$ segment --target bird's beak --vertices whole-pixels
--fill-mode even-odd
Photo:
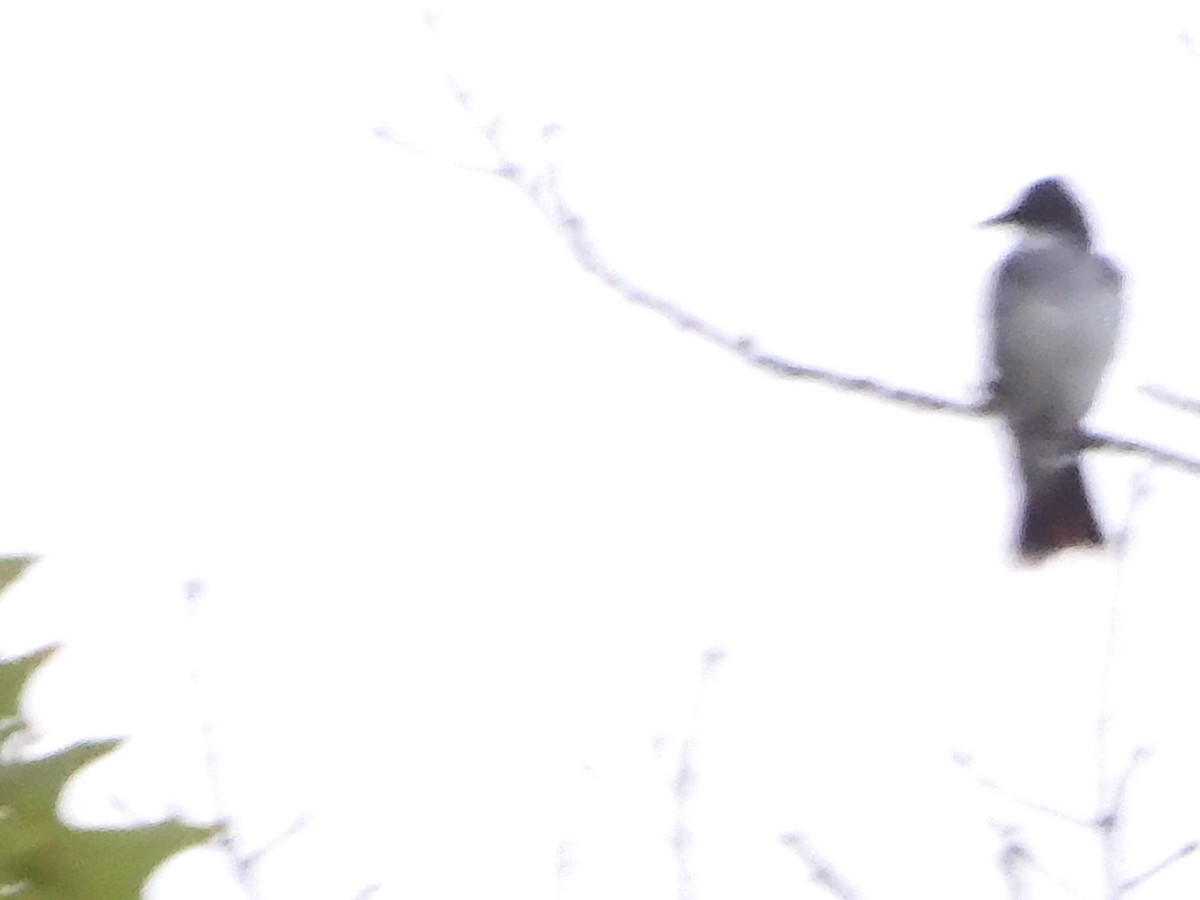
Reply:
[[[1016,214],[1015,210],[1010,210],[1001,214],[983,221],[976,226],[982,228],[1014,223]]]

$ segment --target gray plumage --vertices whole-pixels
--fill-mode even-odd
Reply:
[[[1025,502],[1018,548],[1024,561],[1035,561],[1065,547],[1104,543],[1079,472],[1082,420],[1089,410],[1115,348],[1122,311],[1122,275],[1112,261],[1091,251],[1091,234],[1079,206],[1061,181],[1052,179],[1033,184],[1013,209],[983,224],[1013,224],[1022,228],[1025,237],[997,268],[992,294],[992,354],[996,373],[995,402],[1015,440]]]

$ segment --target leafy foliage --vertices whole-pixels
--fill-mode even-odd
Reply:
[[[137,900],[146,879],[166,859],[185,848],[209,840],[220,828],[202,828],[175,821],[124,829],[78,829],[61,822],[57,810],[60,794],[71,777],[87,764],[119,747],[120,741],[81,742],[44,758],[21,761],[7,759],[10,739],[26,727],[19,710],[20,697],[29,678],[57,649],[51,646],[24,657],[0,662],[0,896],[37,900]],[[32,561],[29,557],[0,558],[0,591],[16,580]]]

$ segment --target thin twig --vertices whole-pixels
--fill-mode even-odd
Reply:
[[[1064,880],[1056,876],[1037,860],[1027,849],[1023,847],[1023,860],[1033,871],[1070,896],[1075,897],[1084,897],[1082,893]]]
[[[1136,747],[1132,753],[1128,764],[1116,783],[1110,804],[1113,809],[1118,809],[1123,806],[1126,790],[1133,773],[1137,766],[1150,758],[1153,754],[1152,748],[1146,747]]]
[[[1124,800],[1129,781],[1136,766],[1150,754],[1146,748],[1135,749],[1127,765],[1112,785],[1110,773],[1110,741],[1112,718],[1112,690],[1118,655],[1126,556],[1134,514],[1145,493],[1136,476],[1121,538],[1118,542],[1109,611],[1109,620],[1102,665],[1096,722],[1096,747],[1097,813],[1094,827],[1100,842],[1107,900],[1116,900],[1123,895],[1122,885],[1124,878],[1122,871],[1124,827]]]
[[[998,865],[1008,887],[1010,900],[1024,900],[1028,895],[1025,874],[1021,863],[1027,863],[1030,857],[1025,847],[1015,837],[1016,829],[1011,827],[1000,829],[1004,844],[998,859]]]
[[[387,127],[378,127],[373,130],[374,136],[415,155],[435,160],[439,162],[470,173],[487,176],[498,177],[502,176],[500,169],[481,166],[459,160],[449,159],[421,146],[403,140],[394,135]]]
[[[1142,873],[1127,880],[1120,886],[1123,893],[1132,891],[1150,878],[1156,875],[1200,849],[1200,843],[1194,841],[1184,845],[1156,865]]]
[[[693,838],[689,825],[690,802],[694,790],[696,775],[694,764],[695,740],[693,735],[689,734],[681,741],[672,788],[675,805],[675,822],[672,843],[676,861],[678,894],[679,900],[691,900],[692,895],[691,848]],[[694,720],[698,719],[704,701],[707,685],[726,655],[722,648],[710,648],[703,653],[700,682],[692,715]]]
[[[1022,869],[1027,869],[1037,874],[1070,896],[1081,897],[1081,893],[1068,883],[1056,876],[1037,860],[1027,846],[1018,839],[1018,830],[1010,825],[1001,825],[992,823],[1005,843],[998,862],[1009,888],[1010,897],[1014,900],[1023,900],[1028,894],[1026,880]]]
[[[221,762],[212,711],[205,704],[204,680],[201,674],[201,656],[198,644],[198,638],[194,638],[191,674],[197,704],[200,708],[200,720],[203,743],[204,762],[217,818],[224,822],[225,826],[217,841],[227,856],[235,878],[248,898],[255,900],[260,896],[254,871],[264,857],[307,826],[310,818],[305,814],[299,815],[287,828],[261,848],[247,852],[241,845],[233,823],[233,816],[227,805]],[[194,579],[187,582],[184,587],[187,614],[192,618],[190,633],[194,636],[200,633],[197,623],[204,586],[201,581]]]
[[[809,869],[810,880],[824,887],[840,900],[858,900],[859,895],[832,866],[826,859],[811,847],[806,837],[798,833],[791,833],[781,836],[782,843],[794,851],[804,862]]]
[[[1077,827],[1090,828],[1094,826],[1096,820],[1078,818],[1058,809],[1019,795],[999,785],[996,781],[981,774],[976,770],[970,757],[964,754],[954,754],[953,762],[969,772],[979,786],[1013,803]]]
[[[258,894],[252,871],[244,864],[245,856],[239,845],[238,836],[227,807],[213,715],[206,705],[205,687],[201,673],[201,659],[198,646],[194,646],[191,670],[192,687],[200,712],[203,757],[215,814],[226,825],[217,839],[219,845],[228,857],[238,882],[247,896],[257,900]],[[188,630],[194,639],[201,632],[197,626],[200,604],[206,586],[198,579],[191,579],[184,586],[185,608],[192,621]]]
[[[1200,474],[1200,460],[1160,447],[1139,441],[1104,433],[1086,433],[1084,437],[1084,449],[1099,449],[1122,455],[1139,455],[1147,459],[1190,474]]]
[[[690,850],[692,842],[692,835],[688,826],[688,806],[695,780],[695,774],[692,762],[692,738],[687,738],[681,743],[675,776],[672,785],[676,813],[672,839],[672,848],[676,863],[677,895],[680,900],[692,900],[692,880],[690,860]]]
[[[1131,477],[1129,503],[1119,529],[1114,536],[1113,543],[1115,548],[1117,564],[1116,577],[1117,582],[1114,586],[1114,590],[1119,592],[1122,571],[1134,533],[1133,526],[1135,516],[1152,492],[1152,474],[1155,470],[1156,462],[1148,461]]]
[[[283,843],[300,832],[309,824],[310,818],[307,814],[299,814],[290,826],[265,845],[257,850],[244,856],[242,863],[247,868],[253,867],[266,855],[276,849]]]
[[[1193,399],[1176,393],[1165,388],[1153,385],[1141,386],[1140,391],[1145,395],[1182,411],[1200,415],[1200,400]]]

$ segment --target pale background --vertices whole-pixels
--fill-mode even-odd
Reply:
[[[711,10],[669,2],[443,4],[432,32],[421,6],[379,3],[15,4],[0,10],[0,290],[5,312],[2,548],[44,558],[0,604],[0,651],[66,645],[31,688],[27,706],[45,752],[85,737],[130,735],[129,745],[74,784],[66,812],[90,824],[215,815],[200,723],[214,725],[226,806],[250,851],[307,813],[310,825],[262,859],[257,897],[348,898],[377,883],[376,898],[826,897],[779,835],[802,830],[869,897],[1006,897],[994,824],[1016,824],[1042,863],[1084,895],[1096,895],[1101,869],[1096,839],[990,795],[950,759],[961,752],[1011,790],[1086,818],[1094,813],[1103,660],[1111,659],[1109,774],[1140,744],[1157,749],[1130,782],[1127,875],[1200,836],[1196,549],[1200,481],[1131,457],[1090,454],[1087,473],[1107,529],[1131,535],[1126,559],[1075,554],[1030,572],[1011,566],[1013,487],[998,427],[770,377],[629,303],[578,269],[561,239],[511,183],[470,170],[498,162],[447,86],[449,72],[524,164],[550,159],[608,263],[633,281],[787,358],[962,400],[979,396],[984,280],[1010,238],[973,229],[1040,176],[1067,176],[1093,213],[1099,245],[1129,271],[1129,316],[1120,352],[1092,425],[1200,456],[1200,424],[1141,395],[1151,382],[1197,397],[1200,104],[1200,17],[1193,4],[995,3],[740,4]],[[149,894],[162,900],[244,896],[219,852],[197,849],[163,867]],[[1189,858],[1140,890],[1145,899],[1196,892],[1200,862]],[[672,789],[684,755],[695,782],[682,804]],[[1105,653],[1114,600],[1119,652]],[[1065,895],[1036,875],[1032,897]],[[183,598],[189,581],[204,584],[192,612]],[[424,154],[376,137],[379,126]],[[702,678],[705,652],[724,653]],[[692,843],[672,849],[681,822]]]

